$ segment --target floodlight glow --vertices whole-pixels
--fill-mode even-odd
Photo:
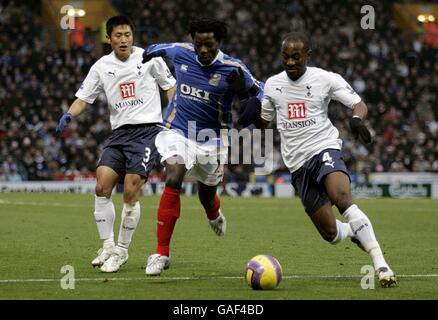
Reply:
[[[68,16],[73,17],[81,17],[85,16],[86,12],[84,9],[69,9],[67,12]]]
[[[67,12],[68,16],[73,17],[75,16],[75,9],[69,9]]]

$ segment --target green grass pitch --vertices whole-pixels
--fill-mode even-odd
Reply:
[[[387,199],[357,200],[357,204],[369,215],[386,258],[398,276],[398,287],[381,289],[376,281],[375,289],[361,289],[361,266],[372,264],[370,257],[348,240],[334,247],[322,240],[305,213],[298,199],[234,198],[222,197],[222,209],[228,220],[228,229],[225,237],[217,237],[210,228],[197,197],[182,197],[182,211],[172,239],[172,266],[159,277],[149,278],[144,273],[146,258],[155,249],[155,223],[159,197],[141,197],[142,216],[130,247],[128,262],[117,273],[105,274],[91,267],[91,262],[100,246],[93,215],[94,196],[89,194],[0,193],[0,299],[157,299],[161,300],[204,299],[222,300],[233,299],[253,300],[292,299],[438,299],[438,200],[405,200]],[[243,271],[249,259],[258,254],[268,254],[277,258],[282,265],[284,279],[275,291],[256,291],[249,288],[244,280]],[[61,268],[65,265],[74,266],[75,289],[61,289]],[[115,227],[116,237],[118,232],[122,199],[120,194],[114,196],[117,215]]]

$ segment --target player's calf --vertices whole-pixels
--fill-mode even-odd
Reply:
[[[356,205],[352,205],[344,212],[344,216],[347,222],[349,223],[353,233],[353,237],[358,240],[367,253],[369,253],[373,250],[380,247],[376,239],[372,225],[369,219]]]
[[[332,238],[331,243],[332,244],[337,244],[341,242],[343,240],[348,237],[351,237],[353,233],[349,224],[347,223],[342,223],[341,221],[337,220],[336,221],[336,233],[334,237]]]
[[[370,220],[368,218],[356,205],[351,205],[344,213],[345,218],[350,225],[353,233],[353,237],[367,253],[371,256],[376,272],[379,276],[379,280],[382,279],[381,283],[384,282],[385,286],[389,286],[395,283],[395,276],[385,260],[383,253],[377,240]],[[380,270],[387,270],[387,272],[383,272]]]

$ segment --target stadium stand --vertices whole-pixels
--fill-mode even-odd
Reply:
[[[278,54],[281,36],[290,31],[304,29],[312,35],[314,54],[310,64],[340,73],[364,99],[369,107],[368,125],[374,130],[375,142],[368,148],[352,140],[348,128],[349,110],[332,101],[330,109],[331,119],[338,128],[344,143],[344,155],[355,182],[364,182],[369,172],[438,172],[438,99],[436,87],[438,80],[438,50],[433,41],[423,42],[420,36],[402,33],[393,19],[391,1],[366,1],[375,8],[377,16],[375,30],[363,30],[360,25],[362,1],[281,1],[277,0],[255,1],[246,0],[154,1],[143,2],[129,0],[112,2],[120,12],[131,17],[137,26],[136,43],[143,46],[157,42],[188,40],[185,27],[192,16],[200,12],[225,19],[230,24],[230,34],[223,46],[223,51],[242,59],[258,79],[265,80],[282,69]],[[91,66],[98,59],[96,47],[86,42],[81,45],[71,45],[69,49],[59,48],[44,34],[40,16],[41,2],[0,1],[0,181],[43,180],[69,180],[92,179],[101,146],[110,129],[104,100],[100,99],[73,123],[61,137],[55,134],[56,121],[74,99],[74,94]],[[228,166],[226,181],[248,181],[251,177],[252,166]],[[279,153],[279,135],[275,139],[275,179],[287,180],[287,175]],[[160,180],[160,173],[154,172],[151,177],[156,181]]]

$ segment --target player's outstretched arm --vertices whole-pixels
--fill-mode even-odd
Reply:
[[[64,113],[62,117],[60,119],[56,128],[56,132],[63,132],[66,128],[68,124],[72,119],[80,114],[85,110],[87,103],[81,99],[77,98],[72,104],[69,109],[68,112]]]
[[[248,127],[253,126],[260,129],[265,129],[269,126],[270,122],[266,120],[261,117],[261,112],[262,106],[260,100],[256,97],[250,97],[250,98],[241,102],[240,116],[238,120],[239,124],[244,127]]]
[[[145,49],[142,55],[143,58],[142,61],[143,64],[151,60],[152,58],[161,57],[164,59],[167,58],[173,59],[174,56],[178,50],[177,46],[174,45],[176,44],[170,43],[162,43],[160,44],[154,44],[150,45],[146,48]]]
[[[241,100],[245,99],[249,97],[246,86],[246,81],[243,69],[239,66],[238,71],[234,70],[233,69],[227,77],[226,80],[233,90],[238,96],[239,99]]]
[[[160,57],[165,57],[165,50],[158,50],[150,52],[147,51],[149,50],[145,50],[143,53],[142,58],[142,62],[143,64],[149,61],[153,58]]]
[[[368,144],[372,142],[371,134],[370,132],[363,122],[363,121],[367,114],[368,109],[365,103],[361,101],[354,106],[352,119],[350,117],[350,128],[353,135],[356,139],[361,139],[363,143]]]
[[[249,89],[247,86],[247,80],[245,76],[244,70],[240,67],[236,70],[232,70],[226,78],[226,80],[232,89],[237,95],[241,101],[257,95],[260,93],[260,86],[254,83]]]
[[[248,127],[249,125],[254,124],[260,119],[261,109],[261,104],[260,100],[256,97],[251,97],[243,101],[241,101],[240,107],[240,111],[239,113],[240,115],[238,119],[238,124],[244,127]]]

